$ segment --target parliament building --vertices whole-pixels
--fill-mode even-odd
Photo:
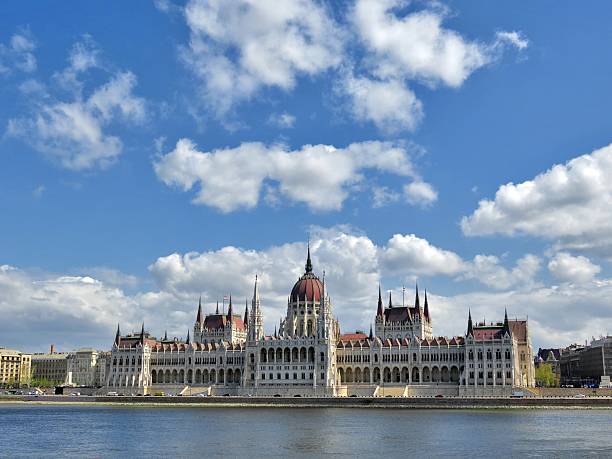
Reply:
[[[288,298],[286,314],[272,335],[265,335],[258,280],[256,276],[251,302],[240,316],[230,298],[227,313],[204,314],[200,300],[193,329],[185,341],[155,338],[142,327],[141,331],[123,336],[118,326],[111,352],[104,390],[127,395],[160,393],[190,395],[305,396],[396,396],[509,395],[515,388],[526,388],[535,386],[532,352],[527,320],[509,320],[506,311],[503,321],[492,323],[474,323],[469,312],[464,334],[451,337],[437,337],[433,334],[432,317],[426,291],[422,303],[417,289],[413,306],[394,305],[390,294],[385,307],[379,286],[377,306],[372,308],[375,326],[368,333],[341,333],[339,324],[333,313],[333,303],[326,290],[325,280],[314,274],[309,249],[304,273],[294,285]]]

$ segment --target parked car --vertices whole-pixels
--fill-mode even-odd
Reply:
[[[575,398],[586,398],[586,395],[581,393],[577,393],[579,394],[575,394],[574,397]]]

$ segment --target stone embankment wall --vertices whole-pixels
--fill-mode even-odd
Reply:
[[[612,388],[600,388],[596,389],[584,388],[532,388],[531,390],[538,395],[544,397],[572,397],[581,394],[589,396],[605,396],[612,397]]]
[[[441,398],[419,397],[299,397],[193,397],[187,396],[177,397],[155,396],[145,397],[141,396],[127,397],[106,396],[94,397],[50,396],[41,397],[27,396],[0,396],[0,402],[12,402],[19,401],[35,403],[68,403],[130,405],[170,405],[230,407],[322,408],[411,408],[415,409],[434,408],[438,409],[527,408],[547,408],[551,409],[570,408],[580,409],[601,408],[612,409],[612,397],[560,398],[549,398],[531,397],[527,398],[493,397],[455,397]]]

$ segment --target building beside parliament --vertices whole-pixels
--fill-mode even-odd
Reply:
[[[385,308],[379,286],[377,306],[372,308],[375,315],[375,328],[368,333],[341,334],[339,324],[333,314],[333,303],[326,290],[325,280],[314,275],[309,249],[304,273],[294,285],[288,298],[286,313],[273,335],[265,335],[257,276],[250,305],[246,304],[243,316],[236,311],[231,299],[227,313],[204,314],[200,300],[194,325],[186,340],[156,339],[142,328],[140,332],[123,336],[118,326],[109,359],[106,390],[127,394],[158,392],[225,395],[298,396],[321,395],[332,396],[369,395],[508,395],[515,387],[531,387],[535,386],[533,358],[527,320],[509,320],[506,312],[503,321],[487,324],[473,322],[469,312],[465,333],[457,337],[434,337],[431,311],[426,292],[422,303],[417,289],[413,306],[395,306],[390,294]]]

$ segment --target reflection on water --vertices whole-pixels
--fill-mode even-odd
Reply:
[[[373,457],[454,457],[458,456],[483,457],[612,457],[612,411],[510,410],[457,411],[453,410],[335,409],[194,408],[69,406],[34,406],[0,405],[0,457],[252,457],[318,457],[323,455]]]

